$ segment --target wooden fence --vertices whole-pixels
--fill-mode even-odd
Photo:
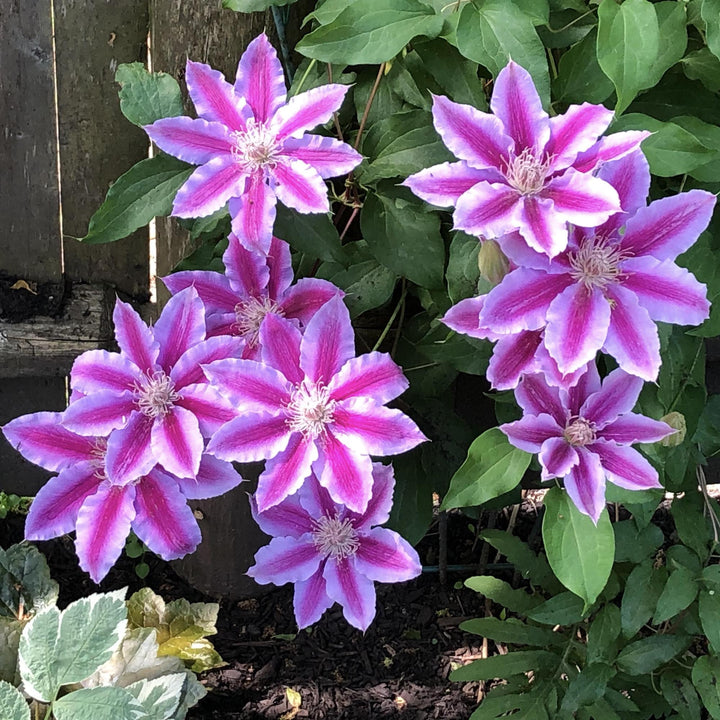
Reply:
[[[21,414],[45,410],[62,410],[66,403],[66,377],[74,357],[85,349],[112,346],[111,309],[116,293],[132,301],[147,318],[156,312],[149,302],[150,247],[147,227],[127,239],[107,245],[84,245],[75,239],[85,234],[91,214],[100,206],[111,182],[148,154],[148,137],[121,115],[114,76],[118,64],[147,60],[149,39],[153,69],[170,73],[182,83],[187,57],[211,64],[232,79],[241,50],[263,29],[273,36],[271,13],[240,15],[221,9],[221,0],[43,0],[0,0],[0,425]],[[26,462],[0,437],[0,490],[33,495],[48,475]],[[188,236],[170,218],[159,218],[156,230],[157,276],[165,275],[190,249]],[[204,527],[206,554],[243,540],[227,533],[245,533],[248,518],[238,517],[233,524],[227,516],[217,519],[215,536]],[[210,591],[248,566],[227,566],[211,571]],[[226,513],[245,513],[244,487],[224,508]],[[209,503],[197,514],[205,517],[221,506]]]

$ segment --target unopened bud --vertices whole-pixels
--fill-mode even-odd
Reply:
[[[684,440],[687,432],[686,421],[684,415],[676,411],[673,411],[662,417],[661,420],[669,425],[677,431],[659,441],[662,446],[669,447],[674,447],[681,444]]]
[[[499,244],[494,240],[488,239],[481,242],[478,258],[478,265],[481,275],[491,283],[495,285],[499,284],[508,273],[510,269],[510,262],[500,248]]]

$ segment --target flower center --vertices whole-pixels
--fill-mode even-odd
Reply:
[[[357,533],[350,519],[341,520],[338,514],[333,517],[325,516],[314,522],[315,529],[312,534],[314,545],[325,557],[329,556],[336,560],[341,560],[356,553],[360,545]]]
[[[617,243],[603,236],[595,236],[583,242],[578,250],[567,255],[572,268],[571,277],[575,280],[584,284],[589,291],[596,287],[603,289],[609,285],[618,281],[622,274],[619,266],[622,260],[627,259],[627,255],[623,252]]]
[[[544,159],[536,158],[531,149],[525,148],[521,154],[509,160],[505,174],[508,183],[523,195],[532,195],[540,191],[543,187],[548,173],[552,158],[546,155]]]
[[[236,131],[231,134],[234,144],[232,151],[233,159],[248,172],[253,172],[268,166],[275,166],[280,145],[276,140],[275,133],[271,132],[269,128],[262,123],[251,119],[247,121],[246,131]]]
[[[564,436],[565,440],[570,444],[574,446],[584,446],[593,442],[597,439],[593,423],[581,417],[570,418],[569,424],[565,427]]]
[[[146,375],[142,381],[135,384],[135,402],[141,412],[151,418],[163,417],[170,412],[175,402],[182,397],[176,392],[173,380],[162,371],[158,370],[151,375]]]
[[[251,297],[236,304],[234,309],[236,317],[236,322],[234,327],[238,335],[243,336],[250,347],[256,347],[259,342],[259,333],[260,327],[265,317],[270,313],[278,315],[282,317],[284,313],[274,301],[267,297],[259,298]]]
[[[316,438],[325,433],[325,426],[333,421],[333,415],[335,407],[335,401],[331,400],[329,390],[321,383],[314,383],[304,380],[293,392],[289,403],[286,408],[287,417],[286,422],[293,431],[300,432],[305,436]]]

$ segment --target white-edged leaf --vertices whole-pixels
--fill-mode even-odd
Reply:
[[[165,675],[149,680],[141,680],[130,685],[125,688],[142,706],[147,714],[147,720],[166,720],[174,714],[180,702],[186,678],[185,671],[172,674]]]
[[[29,707],[25,699],[19,691],[11,685],[4,681],[0,681],[0,717],[3,720],[31,720],[31,715]]]
[[[77,690],[66,695],[56,701],[53,705],[53,712],[56,720],[145,720],[147,716],[143,707],[128,691],[122,688],[108,687],[99,687]]]

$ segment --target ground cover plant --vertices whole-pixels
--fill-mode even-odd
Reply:
[[[349,624],[366,631],[376,614],[376,583],[404,582],[422,569],[414,547],[432,521],[434,492],[442,511],[464,507],[471,516],[519,500],[525,487],[546,487],[540,555],[507,533],[482,532],[482,537],[518,568],[517,588],[487,575],[466,580],[488,599],[487,614],[464,627],[503,646],[535,647],[484,658],[454,672],[454,680],[498,680],[473,717],[699,717],[702,709],[720,718],[716,543],[720,518],[702,469],[719,449],[720,406],[705,383],[705,340],[718,334],[715,195],[720,187],[720,5],[714,0],[484,1],[324,0],[307,17],[309,32],[282,63],[265,34],[252,41],[239,60],[234,83],[207,65],[189,60],[184,77],[197,117],[184,116],[178,83],[135,64],[118,68],[121,109],[160,150],[119,177],[91,222],[84,243],[117,241],[157,215],[173,214],[188,230],[198,247],[165,282],[173,295],[152,327],[119,300],[113,316],[119,352],[89,351],[74,362],[68,410],[23,416],[4,426],[5,436],[26,458],[59,474],[42,489],[28,511],[27,538],[41,540],[74,531],[80,565],[99,583],[119,556],[130,531],[165,560],[191,553],[202,539],[186,500],[219,496],[243,481],[231,463],[266,462],[251,503],[258,523],[272,538],[248,572],[261,583],[293,584],[297,626],[309,626],[337,602]],[[665,491],[672,493],[673,529],[665,535],[651,519]],[[464,385],[495,410],[496,422],[473,412],[454,392]],[[229,11],[254,11],[272,5],[264,0],[225,0]],[[372,315],[377,326],[357,337],[352,323]],[[272,10],[282,40],[285,14],[281,4]]]

